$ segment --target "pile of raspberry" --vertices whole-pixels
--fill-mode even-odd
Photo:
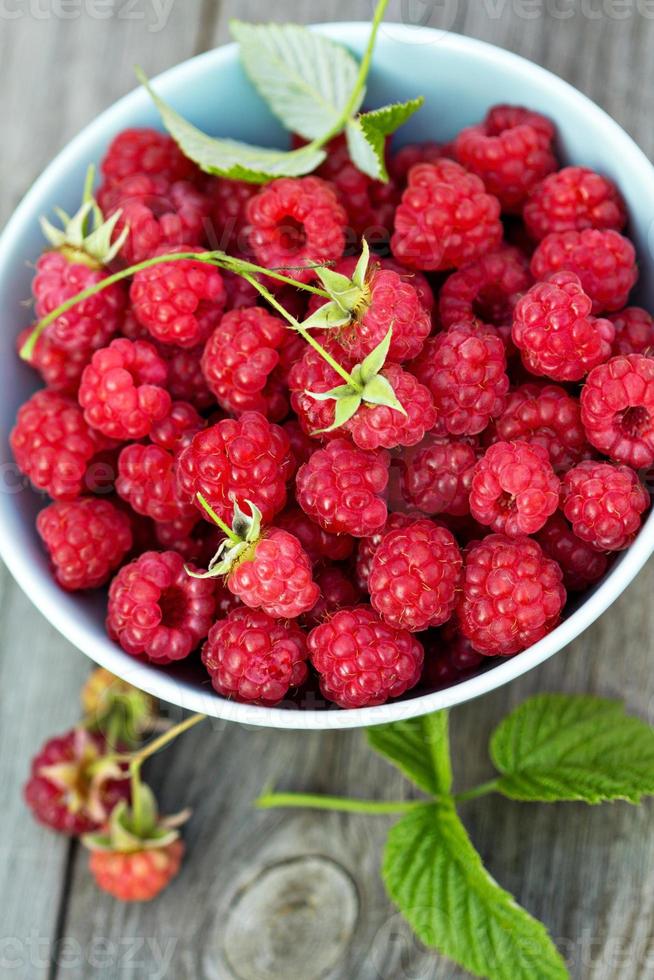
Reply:
[[[315,333],[331,358],[350,373],[394,329],[382,375],[406,411],[364,401],[344,425],[334,428],[335,402],[323,396],[343,380],[239,275],[192,258],[154,265],[74,306],[45,329],[31,358],[45,385],[20,408],[11,440],[17,466],[45,500],[36,524],[56,580],[67,591],[108,587],[107,632],[128,654],[161,666],[189,659],[221,696],[260,705],[365,707],[456,683],[500,657],[513,656],[545,637],[565,614],[567,595],[591,588],[636,536],[650,504],[646,477],[654,462],[654,319],[629,301],[638,272],[620,192],[608,178],[585,167],[559,165],[554,123],[525,107],[497,106],[451,141],[388,149],[389,185],[377,183],[358,171],[338,138],[317,174],[254,185],[201,174],[166,135],[145,129],[121,132],[107,149],[97,198],[106,217],[121,211],[113,234],[122,236],[119,253],[106,268],[64,248],[47,250],[37,262],[33,286],[35,320],[120,267],[170,252],[222,249],[290,277],[298,286],[266,280],[278,303],[300,321],[318,310],[316,264],[351,277],[367,231],[375,250],[351,322]],[[235,503],[254,530],[227,539],[217,523],[232,527]],[[228,553],[225,575],[203,574]]]

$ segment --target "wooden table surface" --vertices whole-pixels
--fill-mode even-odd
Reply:
[[[167,811],[189,804],[195,812],[187,830],[188,858],[177,883],[155,903],[142,907],[120,905],[93,888],[83,850],[34,825],[19,797],[30,757],[45,737],[68,728],[77,716],[78,688],[91,667],[85,657],[56,634],[3,570],[0,582],[0,978],[173,978],[177,980],[428,980],[466,975],[418,944],[386,898],[378,874],[380,850],[388,824],[387,818],[253,811],[249,803],[267,781],[285,788],[391,798],[408,791],[401,777],[367,749],[360,733],[277,733],[210,721],[195,729],[155,760],[147,772]],[[0,219],[4,220],[51,157],[96,114],[134,86],[133,63],[141,63],[149,76],[228,39],[228,19],[305,21],[369,19],[374,0],[224,0],[8,0],[0,5],[0,116],[1,148]],[[572,977],[630,980],[654,978],[654,837],[650,807],[522,806],[497,797],[467,803],[463,817],[492,874],[548,926],[569,961]],[[403,0],[392,5],[390,19],[427,23],[494,42],[554,70],[603,105],[651,155],[654,149],[654,4],[640,0],[478,2]],[[609,612],[567,650],[514,684],[453,712],[455,770],[462,785],[489,776],[485,747],[489,730],[508,709],[533,691],[588,691],[624,698],[633,712],[652,719],[654,700],[651,641],[654,625],[654,567],[651,563]]]

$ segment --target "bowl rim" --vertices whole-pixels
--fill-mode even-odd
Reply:
[[[222,698],[212,690],[204,690],[128,655],[104,636],[101,642],[59,605],[52,595],[45,594],[40,584],[47,572],[36,570],[19,548],[12,548],[12,533],[6,514],[9,508],[0,508],[0,556],[20,587],[55,628],[89,658],[147,692],[178,707],[251,726],[291,730],[337,730],[367,727],[416,717],[466,702],[499,688],[541,664],[575,639],[611,605],[635,577],[654,549],[654,513],[650,514],[635,540],[595,590],[557,628],[527,650],[449,688],[372,707],[353,709],[301,709],[294,706],[273,708],[243,704]],[[549,86],[593,115],[618,155],[629,156],[631,170],[639,169],[654,188],[654,168],[641,149],[622,127],[582,92],[553,73],[519,55],[480,40],[434,28],[390,23],[384,24],[387,40],[393,41],[393,28],[400,30],[404,39],[412,34],[431,40],[437,34],[439,43],[454,51],[494,65],[510,66]],[[137,106],[146,94],[138,87],[116,101],[87,125],[56,155],[30,187],[8,221],[0,237],[0,273],[14,259],[14,245],[27,221],[33,220],[34,201],[49,184],[60,179],[85,147],[107,138],[126,111]],[[237,45],[232,42],[186,60],[154,77],[154,85],[166,85],[192,76],[207,60],[218,64],[232,58]],[[346,44],[354,35],[365,37],[371,25],[360,21],[311,24],[311,28]]]

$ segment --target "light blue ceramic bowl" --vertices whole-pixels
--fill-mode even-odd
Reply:
[[[29,191],[0,237],[0,308],[3,312],[0,357],[0,552],[13,575],[41,612],[70,641],[93,660],[167,702],[218,717],[272,728],[333,729],[372,725],[423,714],[469,700],[510,681],[555,654],[594,621],[628,585],[654,549],[654,515],[650,517],[634,543],[592,594],[553,632],[525,652],[447,690],[373,708],[346,711],[330,710],[267,709],[228,702],[214,694],[201,673],[163,670],[135,661],[107,639],[103,626],[104,599],[66,595],[53,583],[34,528],[35,515],[44,501],[26,488],[17,472],[8,447],[8,436],[18,407],[36,387],[35,375],[14,354],[15,334],[30,321],[23,303],[30,293],[30,268],[43,246],[37,218],[57,205],[75,210],[88,162],[98,162],[112,137],[124,127],[159,125],[158,115],[144,91],[136,90],[105,111],[61,152]],[[631,216],[630,232],[638,248],[641,274],[639,301],[654,310],[654,261],[649,241],[654,219],[654,169],[628,135],[604,112],[568,84],[526,60],[482,42],[425,28],[384,25],[377,42],[366,103],[370,107],[423,94],[426,106],[400,131],[404,142],[426,139],[449,140],[463,126],[478,122],[492,103],[521,103],[553,117],[558,129],[560,155],[564,161],[587,165],[611,177],[622,188]],[[262,144],[284,145],[285,134],[250,85],[240,66],[236,46],[228,45],[179,65],[153,81],[158,92],[204,131]],[[361,23],[326,24],[315,28],[361,54],[370,26]]]

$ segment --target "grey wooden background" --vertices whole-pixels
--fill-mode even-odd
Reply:
[[[167,809],[190,804],[195,813],[187,831],[188,859],[176,885],[150,907],[124,907],[97,893],[88,877],[85,853],[32,824],[19,796],[31,754],[46,736],[68,727],[77,717],[77,691],[89,669],[88,661],[59,637],[1,570],[0,601],[0,978],[158,978],[224,980],[422,980],[459,977],[463,974],[415,942],[385,897],[377,872],[387,819],[299,813],[255,813],[248,804],[269,779],[286,788],[393,798],[408,791],[401,778],[367,750],[360,734],[282,734],[207,723],[189,733],[152,764],[148,772]],[[0,4],[0,217],[3,221],[53,154],[99,111],[134,86],[132,65],[138,61],[150,75],[227,39],[229,17],[307,21],[369,18],[373,0],[108,0],[7,0]],[[546,923],[567,957],[574,978],[654,979],[654,834],[650,807],[525,806],[488,798],[466,805],[465,820],[493,875]],[[406,0],[391,7],[391,19],[428,23],[495,42],[551,68],[600,102],[652,155],[654,151],[654,4],[637,0],[430,2]],[[489,775],[484,746],[490,729],[509,707],[536,690],[592,691],[625,698],[631,710],[651,719],[654,712],[652,655],[654,568],[651,563],[611,611],[567,650],[520,681],[454,713],[455,765],[461,785]]]

